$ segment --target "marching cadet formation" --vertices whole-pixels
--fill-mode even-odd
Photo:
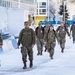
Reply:
[[[74,23],[71,27],[70,29],[70,33],[69,34],[68,27],[66,27],[66,25],[62,22],[60,22],[60,27],[59,25],[55,31],[53,25],[49,25],[49,23],[47,22],[45,27],[42,27],[41,21],[40,23],[39,21],[38,27],[34,28],[36,29],[34,30],[31,28],[29,28],[28,22],[24,22],[24,27],[25,25],[24,29],[22,29],[19,35],[18,43],[18,47],[19,47],[21,43],[22,45],[21,49],[22,57],[22,58],[24,65],[23,69],[26,69],[27,67],[26,63],[27,61],[27,54],[29,57],[30,63],[29,67],[30,65],[30,69],[33,65],[33,48],[36,42],[37,50],[37,55],[43,55],[43,46],[45,46],[45,51],[44,49],[45,53],[47,51],[49,53],[49,57],[52,59],[53,59],[54,51],[54,49],[56,45],[56,39],[58,43],[60,45],[61,51],[63,54],[64,52],[66,39],[66,35],[67,33],[70,38],[71,33],[72,31],[73,43],[75,43],[75,21]]]
[[[64,52],[66,39],[66,35],[67,33],[69,37],[70,37],[72,33],[73,43],[75,43],[75,21],[73,24],[70,29],[70,32],[69,32],[67,27],[66,26],[63,22],[60,22],[60,26],[58,26],[56,30],[54,29],[53,25],[49,25],[49,23],[47,22],[45,27],[42,27],[41,21],[40,23],[39,21],[38,27],[36,27],[34,31],[31,26],[30,29],[27,21],[25,22],[24,23],[24,27],[20,32],[18,42],[18,49],[21,43],[22,45],[21,50],[23,65],[24,63],[23,69],[26,69],[27,67],[27,63],[26,65],[27,59],[27,54],[29,56],[29,60],[30,62],[29,67],[32,68],[33,64],[33,48],[36,42],[37,48],[37,55],[43,55],[43,46],[45,46],[45,51],[44,49],[45,53],[47,51],[49,53],[49,57],[52,59],[53,59],[54,51],[54,49],[56,45],[56,39],[59,45],[60,45],[61,51],[63,54]],[[0,49],[2,47],[3,43],[2,36],[0,32]]]

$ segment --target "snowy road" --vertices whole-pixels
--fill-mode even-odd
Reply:
[[[72,38],[71,40],[67,37],[65,52],[66,53],[61,53],[61,50],[59,44],[58,46],[58,42],[55,48],[55,51],[54,58],[52,61],[49,57],[49,53],[47,52],[43,52],[43,56],[37,56],[37,51],[36,46],[35,44],[34,51],[34,65],[32,69],[29,69],[29,62],[28,60],[27,65],[28,69],[26,70],[24,70],[22,69],[23,65],[21,57],[20,49],[12,50],[8,52],[3,52],[5,53],[0,54],[1,64],[0,71],[0,75],[75,75],[75,44],[72,43]]]

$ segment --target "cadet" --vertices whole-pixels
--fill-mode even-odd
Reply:
[[[33,22],[32,21],[30,28],[32,28],[35,32],[36,26],[34,22]]]
[[[25,28],[21,30],[20,34],[19,35],[18,45],[19,47],[21,43],[22,45],[21,49],[22,57],[22,58],[24,65],[23,69],[26,69],[27,68],[26,64],[27,60],[27,54],[28,54],[30,62],[30,69],[33,65],[33,52],[32,48],[34,47],[35,41],[35,36],[34,31],[30,28],[29,27],[28,22],[24,22],[24,24]]]
[[[41,23],[39,21],[39,26],[37,27],[35,31],[37,40],[37,47],[38,51],[37,55],[42,55],[43,47],[43,42],[44,32],[44,28],[43,28]]]
[[[2,36],[0,32],[0,48],[2,48],[3,42]]]
[[[69,37],[70,35],[70,33],[69,33],[67,28],[65,27],[63,22],[61,22],[60,25],[56,30],[58,34],[59,38],[59,42],[61,49],[62,54],[64,51],[66,39],[65,41],[66,33],[66,31]]]
[[[74,22],[70,29],[70,34],[71,32],[72,31],[73,43],[75,43],[75,22]]]
[[[44,37],[45,37],[49,29],[49,27],[50,27],[48,22],[47,22],[45,27],[44,28]],[[45,53],[47,49],[47,41],[46,39],[45,48]]]
[[[56,43],[56,37],[58,41],[58,37],[55,31],[53,26],[51,25],[48,31],[48,33],[47,33],[45,38],[44,41],[47,40],[47,47],[48,51],[50,54],[50,58],[53,59],[54,51],[54,50]]]

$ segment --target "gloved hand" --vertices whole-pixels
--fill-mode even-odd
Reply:
[[[0,45],[0,48],[2,48],[2,45]]]
[[[17,48],[19,49],[19,45]]]

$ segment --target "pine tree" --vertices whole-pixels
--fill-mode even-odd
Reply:
[[[74,3],[75,1],[75,0],[70,0],[71,3]]]

